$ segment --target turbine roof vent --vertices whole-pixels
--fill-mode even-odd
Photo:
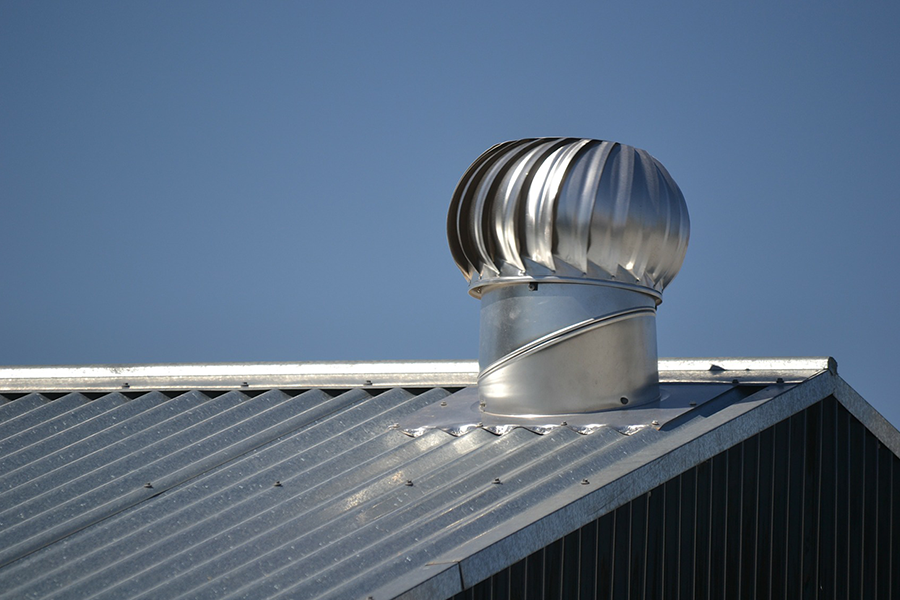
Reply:
[[[470,283],[470,294],[479,298],[487,287],[535,280],[589,282],[645,288],[660,302],[661,293],[681,268],[689,240],[689,218],[683,194],[662,164],[645,151],[616,142],[571,138],[533,138],[501,143],[487,150],[469,167],[455,189],[448,217],[448,237],[454,260]]]

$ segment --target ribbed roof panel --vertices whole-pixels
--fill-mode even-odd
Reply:
[[[126,597],[307,598],[385,598],[405,593],[444,598],[506,566],[700,461],[828,394],[839,379],[827,371],[803,383],[737,385],[672,422],[626,435],[606,426],[587,435],[559,426],[542,435],[521,427],[500,436],[479,428],[457,437],[436,429],[411,438],[392,426],[421,409],[438,405],[452,392],[441,388],[391,389],[377,393],[358,388],[342,392],[268,390],[217,394],[199,391],[47,396],[28,394],[0,406],[0,598]]]

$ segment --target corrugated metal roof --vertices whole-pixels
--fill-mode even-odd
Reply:
[[[332,391],[259,390],[151,392],[6,396],[0,410],[0,595],[5,598],[52,597],[242,597],[339,598],[448,597],[717,453],[829,395],[834,395],[896,454],[900,454],[900,435],[829,369],[832,363],[780,364],[721,363],[715,370],[708,361],[662,372],[663,379],[720,385],[722,381],[768,379],[727,386],[727,391],[657,429],[649,426],[630,436],[603,427],[586,436],[562,426],[541,435],[520,427],[500,436],[478,428],[458,437],[433,429],[414,439],[391,426],[451,394],[433,383],[381,391],[362,387]]]

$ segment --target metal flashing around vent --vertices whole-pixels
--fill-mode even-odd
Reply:
[[[662,386],[662,398],[630,410],[610,410],[592,413],[578,413],[555,415],[555,420],[544,416],[501,416],[486,412],[481,405],[477,388],[469,387],[455,393],[438,403],[425,407],[398,424],[398,428],[408,435],[416,437],[432,429],[439,429],[453,435],[462,435],[476,428],[483,428],[493,433],[501,435],[520,427],[542,435],[558,427],[567,427],[581,434],[591,434],[603,427],[611,428],[625,435],[631,435],[646,427],[662,428],[672,421],[718,397],[733,388],[738,384],[712,383],[692,384],[674,383]],[[756,386],[744,388],[747,394],[764,386]]]

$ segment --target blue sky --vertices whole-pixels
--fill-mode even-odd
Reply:
[[[900,203],[898,184],[900,11],[898,4],[800,5],[761,2],[742,7],[715,3],[441,3],[76,3],[6,2],[0,5],[0,189],[4,219],[0,311],[0,364],[476,358],[479,308],[447,251],[444,222],[452,190],[468,164],[493,143],[521,137],[566,135],[614,140],[646,149],[666,166],[684,192],[692,218],[692,238],[683,269],[666,292],[657,318],[661,356],[835,356],[842,376],[895,424],[900,424],[900,407],[892,374],[900,360],[900,320],[897,316]]]

